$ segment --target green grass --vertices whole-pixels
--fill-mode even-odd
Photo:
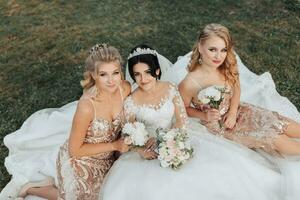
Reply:
[[[90,47],[99,42],[106,42],[118,47],[125,58],[132,47],[143,42],[149,44],[175,63],[177,57],[190,51],[201,27],[208,23],[215,22],[223,24],[231,30],[236,46],[236,50],[246,65],[253,71],[259,74],[269,70],[281,95],[286,96],[294,103],[299,111],[300,105],[300,55],[300,5],[299,0],[239,0],[196,0],[186,1],[174,0],[154,1],[139,0],[123,1],[119,0],[85,1],[66,1],[10,0],[9,2],[0,1],[0,127],[0,192],[10,178],[4,166],[4,158],[9,154],[2,141],[4,136],[18,129],[26,118],[39,109],[50,107],[59,107],[78,98],[82,92],[79,84],[82,74],[84,60]]]

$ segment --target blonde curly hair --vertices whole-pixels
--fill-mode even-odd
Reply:
[[[92,78],[92,73],[94,73],[98,74],[99,68],[101,64],[101,63],[105,63],[114,62],[118,64],[120,68],[121,68],[122,62],[122,58],[118,50],[114,47],[104,43],[102,44],[97,44],[90,49],[89,56],[86,58],[85,63],[85,71],[83,74],[84,78],[85,79],[80,81],[82,87],[85,92],[95,85],[95,81],[93,77]],[[120,69],[120,72],[122,75],[122,72]],[[123,78],[123,74],[122,76],[122,80]]]
[[[197,67],[201,67],[201,64],[199,64],[199,58],[201,58],[201,56],[198,47],[199,44],[204,44],[204,43],[209,37],[214,36],[221,37],[219,38],[223,39],[226,45],[227,51],[227,55],[224,61],[218,69],[225,75],[226,82],[228,82],[231,87],[234,87],[236,83],[238,84],[239,75],[237,67],[237,62],[234,54],[233,43],[233,42],[228,29],[224,26],[220,24],[216,24],[212,23],[205,26],[203,30],[199,33],[198,39],[194,45],[192,50],[192,54],[190,62],[188,66],[188,70],[191,72],[195,70]]]

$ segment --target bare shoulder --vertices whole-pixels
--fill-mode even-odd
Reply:
[[[131,92],[131,83],[130,85],[129,81],[125,80],[124,79],[121,85],[124,95],[125,96],[127,97]]]
[[[93,111],[93,106],[91,101],[91,97],[90,97],[87,95],[81,95],[83,96],[79,99],[76,111],[76,115],[80,115],[81,117],[85,116],[83,117],[90,117],[88,116],[92,117],[93,115],[94,109]]]
[[[185,92],[197,90],[197,85],[196,87],[195,83],[192,82],[191,77],[192,79],[191,75],[192,77],[192,72],[189,72],[186,76],[180,83],[178,86],[178,87],[181,92]]]

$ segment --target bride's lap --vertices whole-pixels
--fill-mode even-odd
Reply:
[[[158,199],[196,199],[200,194],[207,199],[230,199],[234,198],[253,199],[277,199],[279,188],[280,176],[270,163],[258,154],[250,150],[234,144],[224,139],[213,136],[206,133],[200,133],[190,130],[191,134],[190,139],[195,152],[193,157],[178,170],[174,170],[160,167],[158,160],[144,160],[138,155],[132,152],[122,155],[114,164],[106,178],[105,183],[102,188],[103,200],[128,199],[149,199],[153,200]],[[250,190],[252,195],[246,197]],[[263,175],[265,180],[260,180]]]

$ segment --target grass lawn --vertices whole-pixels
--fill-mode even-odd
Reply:
[[[4,166],[4,158],[9,154],[3,143],[3,137],[19,128],[24,120],[37,110],[49,107],[59,107],[78,98],[82,92],[79,82],[82,76],[84,60],[90,47],[99,42],[107,42],[119,48],[125,59],[131,48],[138,44],[143,43],[149,44],[175,63],[177,57],[190,51],[201,27],[208,23],[215,22],[223,24],[229,28],[235,40],[236,50],[245,64],[254,72],[259,74],[270,70],[280,95],[286,96],[300,109],[300,14],[300,0],[192,0],[188,1],[178,0],[154,0],[150,1],[142,0],[109,0],[93,1],[57,0],[53,1],[37,0],[10,0],[0,2],[0,142],[0,192],[10,178]]]

